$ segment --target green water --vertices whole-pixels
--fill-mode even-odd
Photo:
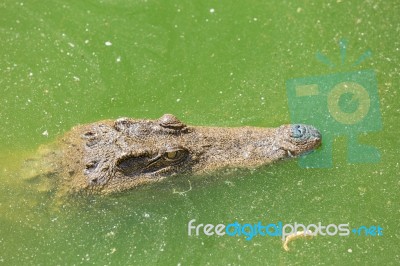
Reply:
[[[308,1],[167,1],[136,1],[116,0],[94,1],[15,1],[3,0],[0,4],[0,89],[0,119],[2,123],[0,130],[0,262],[9,265],[102,264],[106,265],[143,264],[185,265],[224,264],[319,265],[334,264],[399,265],[400,176],[398,164],[400,99],[399,93],[400,7],[398,1],[330,1],[324,4],[313,4]],[[372,144],[380,150],[381,162],[372,164],[348,164],[346,157],[347,143],[344,137],[334,141],[333,168],[317,169],[301,169],[295,160],[252,171],[240,171],[203,177],[173,178],[165,182],[111,197],[79,197],[55,207],[53,194],[42,190],[39,184],[22,181],[19,169],[23,161],[41,145],[50,142],[77,124],[124,116],[140,118],[157,118],[171,112],[188,124],[222,126],[277,126],[290,121],[285,84],[288,79],[373,68],[377,77],[383,130],[362,135],[361,142]],[[318,236],[308,240],[300,239],[290,243],[290,252],[284,251],[279,237],[257,237],[247,242],[244,237],[187,236],[188,222],[193,219],[198,223],[276,223],[348,223],[353,226],[378,225],[383,228],[383,236]],[[348,39],[347,64],[341,65],[338,43],[341,38]],[[315,59],[316,51],[324,53],[339,67],[330,68]],[[368,49],[374,54],[357,67],[350,66]],[[185,194],[173,192],[188,190]]]

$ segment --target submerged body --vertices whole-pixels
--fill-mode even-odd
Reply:
[[[61,138],[59,152],[52,154],[49,158],[51,164],[63,178],[63,187],[69,191],[89,191],[105,193],[126,190],[143,184],[155,182],[175,174],[198,174],[210,172],[225,167],[255,167],[271,163],[283,159],[300,155],[311,151],[321,144],[321,135],[314,127],[305,125],[286,125],[276,128],[241,127],[237,128],[203,127],[187,126],[172,115],[167,114],[156,120],[138,120],[126,118],[121,118],[117,120],[107,120],[75,127]]]

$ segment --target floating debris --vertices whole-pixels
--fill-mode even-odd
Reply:
[[[192,188],[190,180],[188,180],[189,184],[189,189],[185,191],[175,191],[177,190],[173,189],[173,194],[185,195],[186,193],[192,190]]]
[[[295,233],[288,235],[285,239],[283,243],[283,248],[285,251],[289,251],[289,247],[288,246],[289,242],[290,242],[299,238],[304,238],[308,239],[313,237],[314,235],[312,231],[310,230],[306,231],[298,231]]]

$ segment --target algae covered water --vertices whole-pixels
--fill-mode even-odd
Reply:
[[[400,216],[398,147],[399,115],[399,16],[400,7],[397,2],[331,1],[326,3],[255,1],[232,3],[228,1],[77,1],[5,1],[0,4],[1,79],[0,116],[2,123],[0,130],[0,261],[6,265],[89,264],[119,265],[132,264],[186,265],[191,264],[273,265],[376,264],[397,265],[400,261],[398,223]],[[292,122],[313,124],[322,130],[323,148],[305,159],[283,162],[257,169],[224,171],[201,176],[177,176],[160,183],[105,197],[93,196],[77,196],[58,202],[55,191],[39,180],[25,180],[31,169],[23,169],[27,158],[31,158],[41,145],[51,143],[75,125],[111,118],[126,117],[156,119],[170,112],[188,124],[211,126],[248,126],[273,127]],[[285,251],[280,235],[274,235],[282,226],[297,224],[323,226],[324,235],[293,240]],[[219,237],[215,228],[221,224],[230,229]],[[268,232],[261,226],[269,226]]]

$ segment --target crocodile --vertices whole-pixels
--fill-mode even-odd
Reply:
[[[161,118],[154,120],[123,118],[112,120],[105,120],[89,124],[75,126],[58,140],[57,149],[47,153],[46,162],[52,170],[52,176],[61,174],[65,190],[72,192],[84,191],[104,194],[126,190],[165,179],[170,176],[178,174],[186,174],[190,175],[208,173],[225,168],[253,168],[272,163],[287,158],[295,157],[309,152],[317,148],[321,143],[321,133],[311,125],[295,124],[283,125],[277,128],[241,127],[220,127],[188,126],[172,114],[165,114]]]

